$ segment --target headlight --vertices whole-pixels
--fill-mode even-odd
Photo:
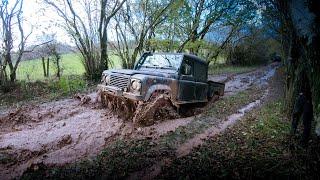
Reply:
[[[106,84],[110,84],[110,79],[111,79],[110,75],[107,75],[105,78],[105,80]]]
[[[106,83],[106,85],[110,84],[110,75],[106,74],[102,74],[101,81],[102,83]]]
[[[101,79],[101,83],[105,82],[105,74],[102,74]]]
[[[131,89],[135,91],[139,91],[141,88],[141,84],[140,80],[136,79],[131,79]]]

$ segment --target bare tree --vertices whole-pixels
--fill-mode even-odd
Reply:
[[[0,16],[1,20],[0,21],[2,26],[1,43],[2,47],[1,48],[2,53],[0,63],[1,67],[0,72],[0,76],[1,78],[0,83],[4,83],[8,81],[15,82],[16,78],[16,72],[23,55],[26,52],[25,49],[26,42],[31,33],[25,34],[23,27],[23,22],[24,20],[22,14],[23,0],[17,0],[13,1],[9,1],[14,4],[10,5],[8,1],[1,1],[0,8]],[[14,49],[14,41],[19,41],[18,45],[16,49]],[[7,67],[9,67],[9,78],[6,73]],[[15,53],[15,57],[13,56]]]
[[[52,7],[56,10],[58,14],[63,20],[63,27],[74,40],[83,58],[84,65],[86,70],[87,76],[92,79],[96,79],[100,77],[101,73],[104,69],[108,69],[108,65],[109,61],[107,51],[107,28],[111,18],[117,13],[126,0],[119,1],[115,0],[107,1],[109,0],[83,0],[79,1],[65,0],[60,0],[56,1],[50,0],[44,0],[44,2]]]
[[[182,52],[186,47],[189,43],[188,50],[194,54],[198,54],[199,48],[197,41],[201,41],[205,39],[206,35],[212,30],[226,27],[230,30],[226,30],[227,34],[225,35],[225,39],[220,42],[219,46],[216,52],[211,56],[217,57],[221,51],[225,46],[232,38],[242,25],[249,20],[252,20],[253,16],[252,15],[255,11],[253,2],[240,0],[219,0],[215,1],[201,0],[198,1],[194,0],[186,0],[184,5],[182,8],[182,15],[177,18],[184,18],[186,22],[179,27],[184,35],[181,35],[182,39],[181,38],[182,43],[178,49],[178,52]]]
[[[115,28],[116,42],[112,44],[116,51],[116,55],[120,57],[124,68],[133,68],[136,59],[139,53],[144,49],[148,51],[150,50],[150,39],[155,36],[155,29],[163,22],[164,22],[169,15],[171,10],[175,3],[180,1],[169,0],[171,1],[164,1],[146,0],[136,1],[132,0],[127,2],[120,11],[120,12],[115,18],[116,23]]]

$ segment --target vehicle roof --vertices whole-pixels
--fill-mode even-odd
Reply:
[[[186,53],[181,53],[165,52],[156,52],[152,53],[151,51],[151,54],[167,54],[178,55],[182,55],[186,57],[190,58],[198,62],[199,63],[206,65],[208,65],[208,63],[202,59],[195,55]]]

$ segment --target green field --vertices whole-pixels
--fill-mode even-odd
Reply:
[[[44,75],[43,74],[43,67],[41,59],[33,59],[35,60],[30,60],[22,61],[19,66],[17,70],[17,79],[20,80],[25,80],[29,81],[41,80],[45,79]],[[61,56],[61,60],[62,76],[75,75],[82,75],[86,72],[85,71],[81,58],[80,54],[76,54],[75,53],[71,54],[65,54]],[[112,61],[112,68],[121,68],[121,66],[120,59],[114,55],[111,55],[110,57]],[[56,72],[55,68],[55,64],[50,59],[49,72],[49,78],[54,78]]]

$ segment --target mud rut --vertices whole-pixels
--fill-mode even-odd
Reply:
[[[13,108],[0,111],[0,177],[7,179],[10,178],[18,177],[28,168],[36,168],[42,164],[49,166],[66,164],[97,155],[103,148],[107,144],[117,138],[143,138],[147,136],[151,136],[155,139],[181,126],[185,126],[193,120],[194,116],[163,121],[159,121],[155,124],[145,127],[134,127],[132,122],[124,120],[118,116],[114,115],[109,108],[104,108],[98,101],[98,96],[96,92],[88,95],[78,95],[74,98],[41,104],[24,106],[19,108]],[[225,96],[229,96],[241,91],[244,91],[252,86],[267,86],[267,80],[272,77],[275,71],[275,65],[270,65],[252,72],[236,75],[231,75],[213,76],[208,79],[226,83]],[[258,100],[253,104],[249,104],[222,124],[208,129],[207,131],[194,137],[183,144],[177,150],[177,156],[182,156],[186,155],[195,147],[201,144],[204,139],[221,132],[234,123],[243,116],[245,112],[258,105],[260,100]],[[198,110],[198,116],[209,107],[213,103],[209,103],[206,107]],[[159,173],[149,170],[150,174],[156,175]],[[161,164],[161,162],[153,168],[157,170]]]

